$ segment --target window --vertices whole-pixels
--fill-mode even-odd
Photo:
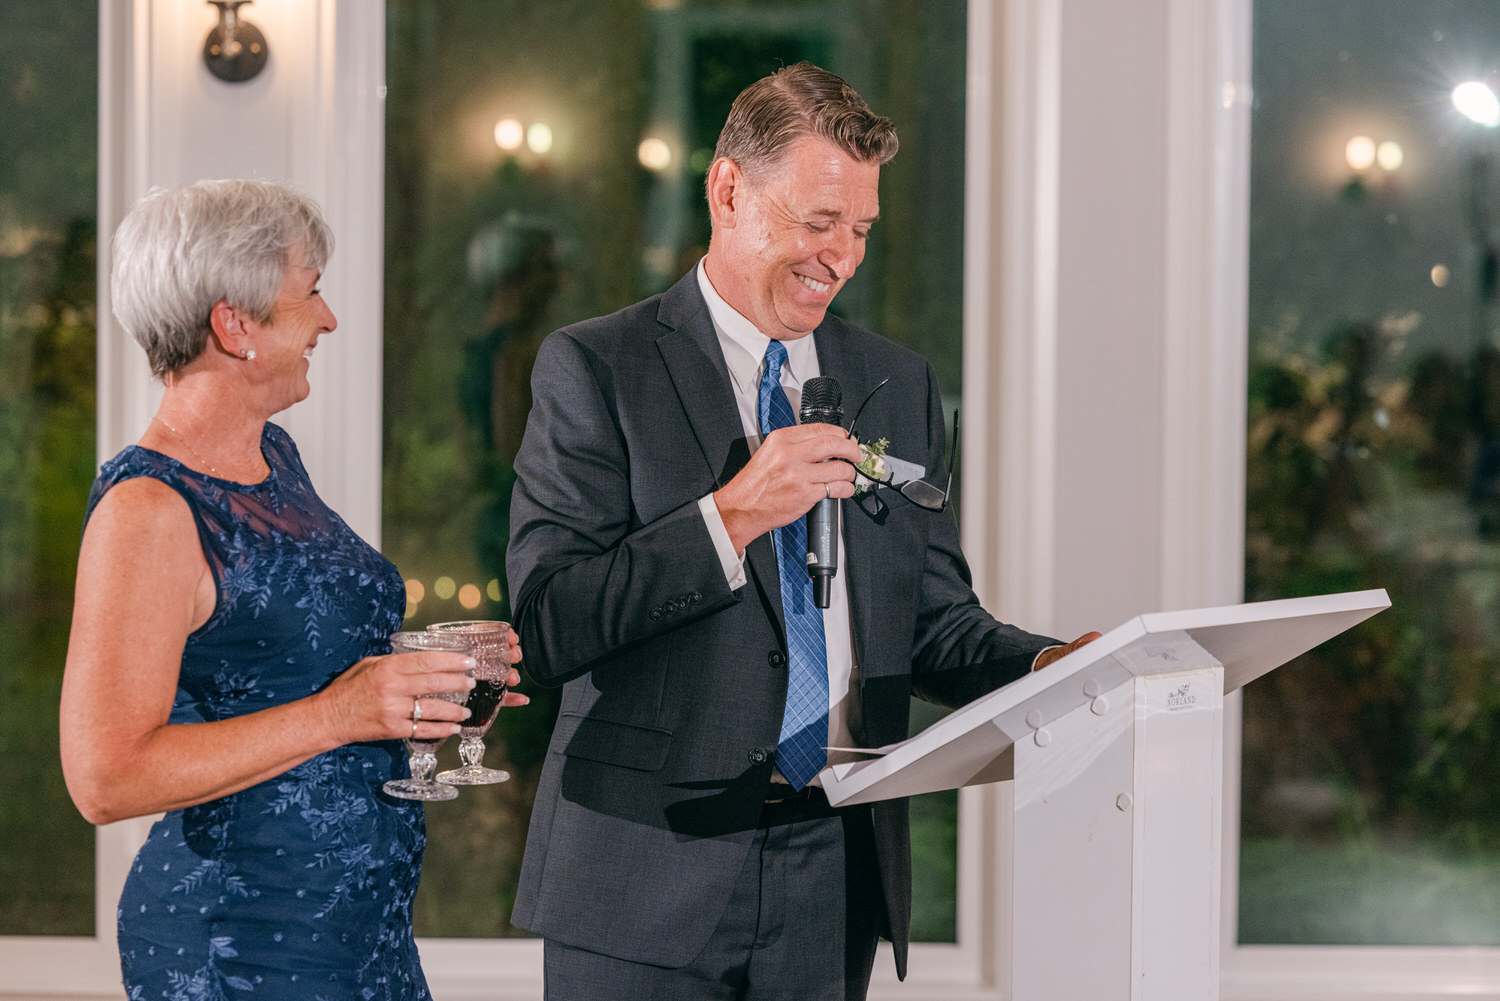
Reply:
[[[881,218],[864,265],[836,302],[838,312],[927,354],[937,364],[945,392],[956,402],[961,368],[965,6],[961,0],[916,4],[897,2],[502,3],[389,0],[383,547],[407,576],[411,622],[509,614],[503,557],[514,454],[527,413],[529,368],[540,338],[563,323],[612,311],[666,287],[696,262],[709,238],[701,181],[730,101],[747,83],[781,65],[808,58],[849,78],[877,111],[895,118],[904,148],[881,177]],[[509,784],[465,790],[461,801],[428,809],[430,840],[418,910],[418,934],[430,936],[516,935],[508,922],[531,799],[550,727],[555,694],[531,688],[532,707],[500,717],[488,753],[516,776]],[[955,795],[925,797],[917,806],[917,937],[946,942],[955,938]]]
[[[57,701],[71,612],[73,581],[84,502],[95,471],[95,228],[97,84],[97,4],[91,0],[16,0],[0,7],[0,130],[6,137],[6,155],[0,158],[0,510],[0,665],[0,747],[10,765],[0,773],[0,935],[92,935],[94,931],[94,831],[74,809],[65,791],[58,758]]]
[[[1500,752],[1500,452],[1500,317],[1497,312],[1496,162],[1500,133],[1461,114],[1453,93],[1466,80],[1494,86],[1500,15],[1494,5],[1383,0],[1259,0],[1254,4],[1247,587],[1248,599],[1386,586],[1393,608],[1245,691],[1239,932],[1241,943],[1352,945],[1498,945],[1494,887],[1500,882],[1500,788],[1492,779]]]

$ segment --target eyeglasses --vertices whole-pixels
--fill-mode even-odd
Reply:
[[[953,438],[948,466],[947,484],[941,490],[922,479],[914,479],[898,482],[894,480],[894,472],[886,478],[874,476],[855,465],[856,475],[878,485],[882,485],[894,490],[910,502],[923,509],[934,512],[941,512],[947,507],[951,492],[953,472],[956,462],[959,434],[959,412],[955,409],[953,424]],[[873,388],[857,408],[846,435],[853,438],[859,416],[874,394],[890,380],[886,379]],[[873,491],[862,496],[872,497],[877,506],[876,513],[882,513],[883,502]]]

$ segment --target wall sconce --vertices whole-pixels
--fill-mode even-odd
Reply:
[[[241,82],[253,79],[264,67],[268,57],[268,45],[262,32],[252,24],[239,18],[238,8],[253,0],[207,0],[219,10],[219,24],[209,32],[204,45],[203,56],[208,69],[219,79],[229,82]]]

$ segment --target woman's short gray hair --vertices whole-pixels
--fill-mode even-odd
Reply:
[[[302,247],[303,264],[321,271],[333,250],[333,236],[315,201],[289,187],[266,180],[203,180],[191,185],[153,188],[129,212],[114,234],[111,288],[113,310],[123,326],[146,351],[153,373],[159,377],[182,368],[203,353],[210,331],[209,316],[220,300],[244,310],[259,322],[269,322],[295,248]]]
[[[746,179],[756,184],[783,159],[795,141],[811,136],[830,142],[856,161],[883,165],[895,156],[899,145],[892,119],[875,114],[855,89],[838,76],[805,61],[781,69],[751,84],[735,98],[717,142],[714,157],[732,159]]]

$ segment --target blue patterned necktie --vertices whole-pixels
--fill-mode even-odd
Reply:
[[[806,569],[807,536],[805,516],[773,532],[779,570],[781,596],[788,644],[789,662],[788,691],[776,761],[781,774],[795,789],[802,789],[827,763],[828,708],[829,686],[822,611],[815,605],[811,577]],[[758,413],[762,435],[795,424],[791,407],[780,381],[780,369],[788,357],[783,343],[773,339],[767,347],[758,397]]]

